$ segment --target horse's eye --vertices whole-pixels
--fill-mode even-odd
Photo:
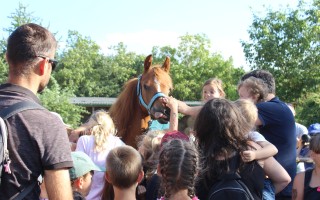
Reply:
[[[150,86],[148,86],[145,84],[143,85],[145,90],[149,90],[150,88]]]

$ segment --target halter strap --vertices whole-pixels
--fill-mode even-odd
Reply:
[[[166,97],[166,95],[164,93],[160,92],[155,93],[155,94],[150,101],[148,105],[147,105],[143,99],[142,94],[142,90],[140,85],[140,81],[142,77],[142,75],[139,75],[138,79],[137,90],[137,95],[139,99],[139,103],[144,107],[146,108],[149,114],[150,114],[150,111],[152,106],[157,99],[161,97]]]

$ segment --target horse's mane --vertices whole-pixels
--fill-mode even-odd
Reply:
[[[139,108],[139,104],[136,91],[138,80],[137,78],[133,78],[128,81],[124,86],[123,90],[118,97],[116,102],[110,107],[109,112],[110,115],[114,121],[115,124],[118,131],[121,130],[128,128],[130,123],[133,119],[132,120],[132,116],[134,116],[134,112],[137,112],[137,108]],[[122,134],[126,132],[126,130],[120,132],[120,134]]]

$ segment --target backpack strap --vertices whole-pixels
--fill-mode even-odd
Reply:
[[[4,121],[5,120],[20,112],[27,110],[36,109],[45,109],[44,107],[34,102],[30,101],[23,101],[16,103],[0,111],[0,124],[2,136],[3,143],[4,157],[4,162],[8,162],[6,163],[7,165],[5,171],[10,172],[10,168],[9,165],[10,163],[9,152],[7,148],[7,144],[8,132],[7,127]],[[22,200],[26,195],[30,193],[37,183],[37,181],[34,181],[19,193],[15,199],[18,200]]]

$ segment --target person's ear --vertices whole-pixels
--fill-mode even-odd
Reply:
[[[139,183],[143,180],[144,176],[144,172],[145,171],[141,170],[138,177],[137,182]]]
[[[47,64],[45,63],[47,63],[47,59],[42,59],[39,63],[39,71],[40,75],[44,75],[46,68]]]
[[[107,173],[109,172],[105,172],[105,179],[106,179],[108,183],[112,184],[110,177],[111,176]]]
[[[84,178],[83,177],[79,177],[75,182],[77,188],[82,189],[83,188]]]

